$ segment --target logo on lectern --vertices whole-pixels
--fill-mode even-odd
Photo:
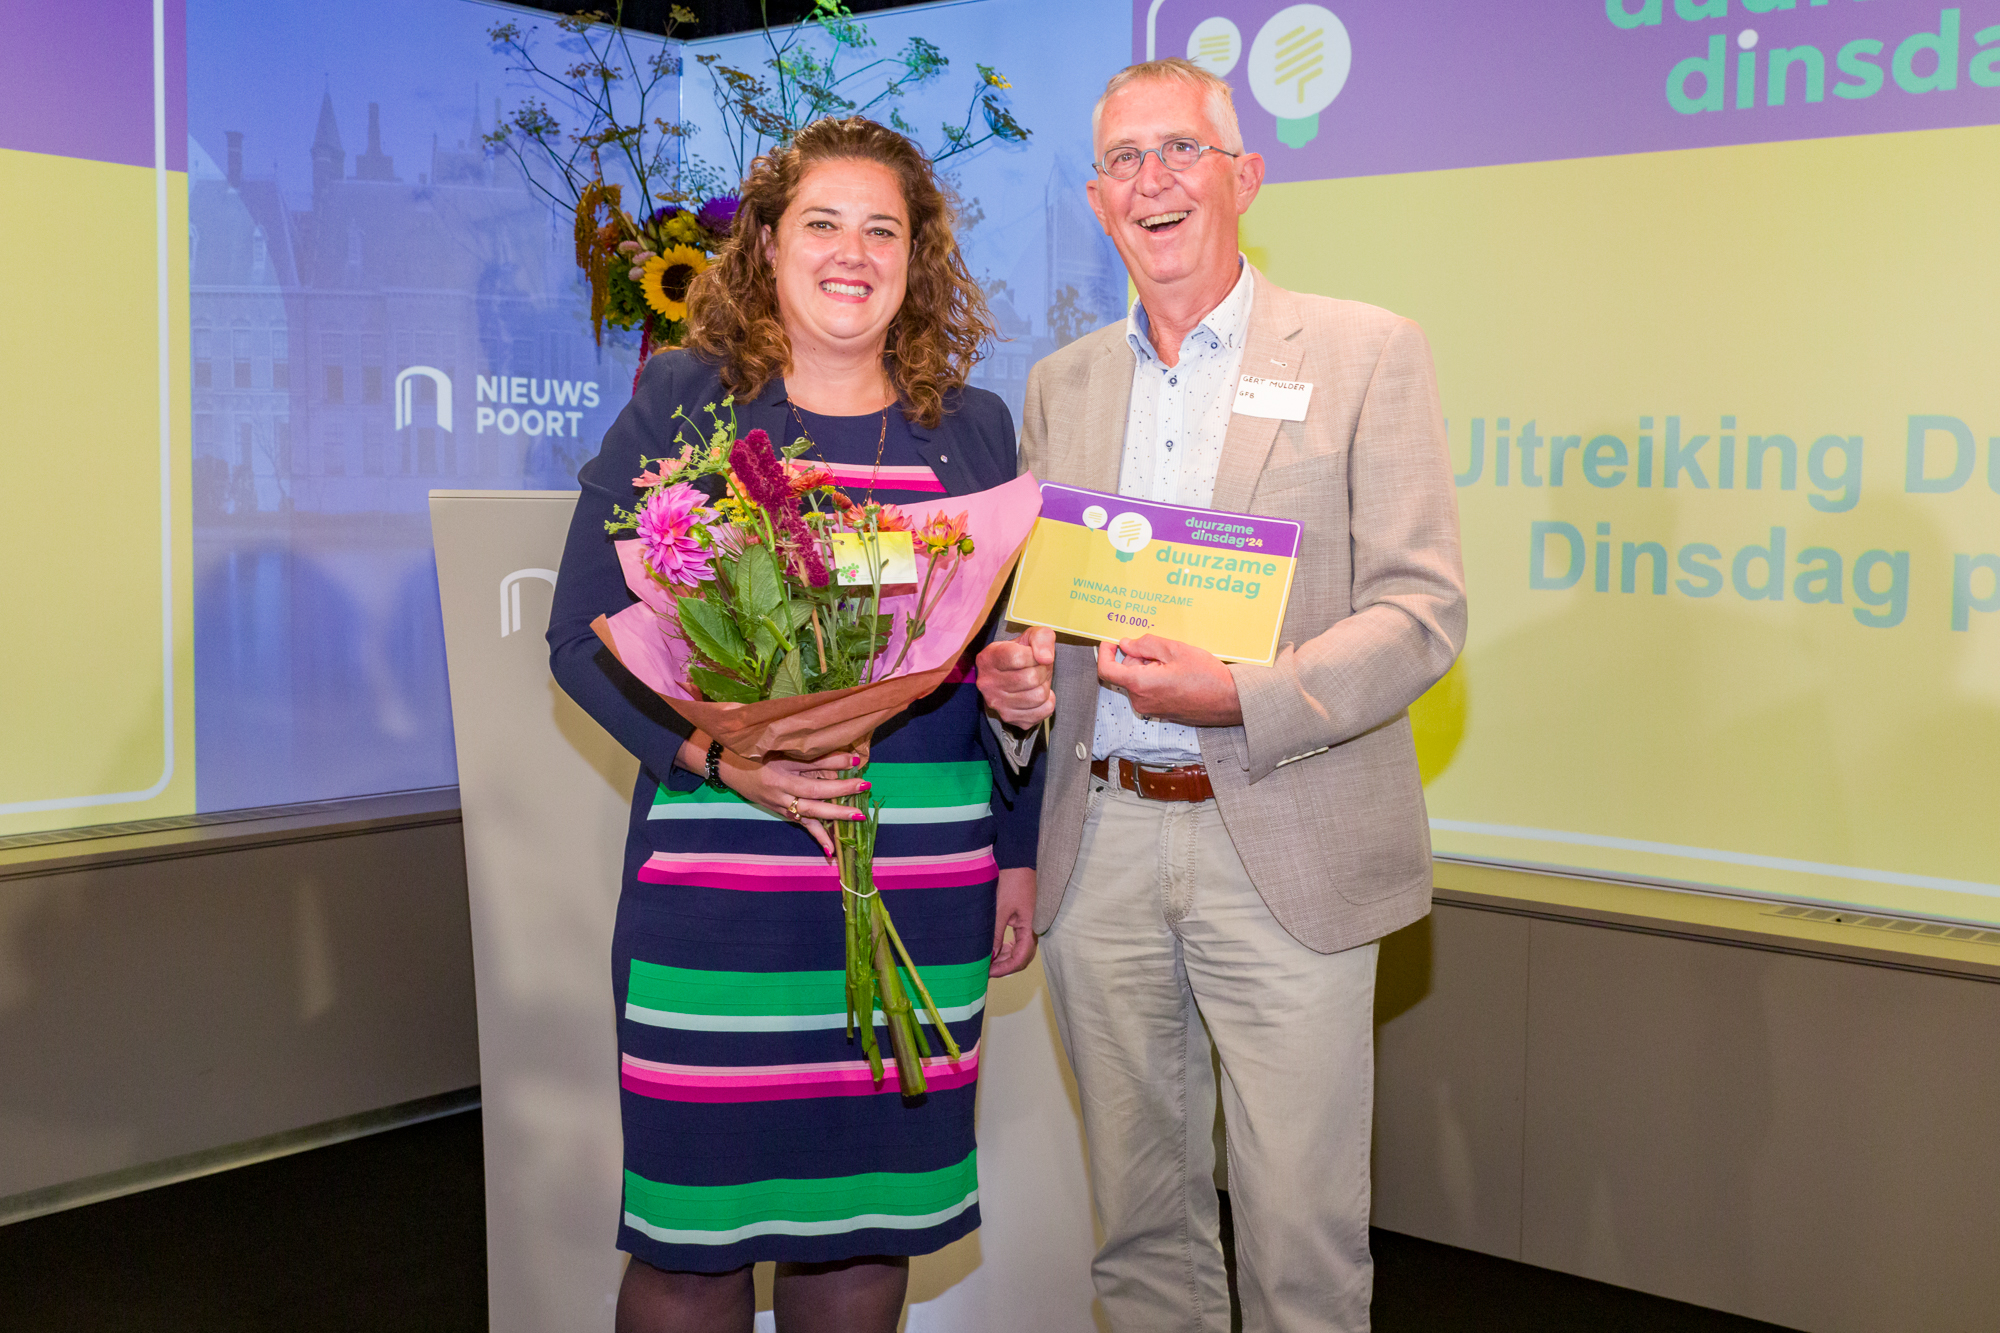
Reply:
[[[521,629],[521,602],[520,585],[523,580],[532,578],[546,581],[553,588],[557,581],[557,571],[542,568],[524,568],[509,573],[500,581],[500,636],[504,638]]]

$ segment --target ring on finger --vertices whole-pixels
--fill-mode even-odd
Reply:
[[[789,805],[786,812],[789,819],[796,820],[799,818],[799,797],[794,796]]]

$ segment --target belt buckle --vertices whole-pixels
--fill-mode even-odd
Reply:
[[[1143,799],[1161,802],[1169,802],[1178,798],[1163,796],[1152,796],[1145,791],[1145,776],[1150,773],[1163,776],[1173,773],[1181,765],[1149,765],[1141,761],[1131,760],[1134,792]]]

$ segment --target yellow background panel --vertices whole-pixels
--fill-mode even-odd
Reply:
[[[163,623],[161,551],[161,441],[156,176],[150,169],[0,150],[0,284],[8,317],[0,325],[0,392],[9,406],[0,469],[10,521],[0,528],[6,631],[0,638],[0,691],[7,723],[0,727],[0,834],[190,813],[194,804],[191,594],[187,438],[185,177],[168,177],[168,225],[173,576],[171,623]],[[146,791],[160,782],[169,765],[162,654],[174,654],[172,773],[152,800],[70,805],[81,798]],[[61,802],[60,808],[7,812],[6,806]]]
[[[1470,420],[1485,419],[1484,474],[1460,490],[1472,627],[1462,665],[1416,712],[1435,820],[1553,831],[1769,860],[1748,866],[1709,856],[1440,830],[1439,851],[1676,880],[1956,917],[2000,918],[2000,848],[2000,615],[1975,616],[1967,633],[1949,629],[1953,555],[2000,551],[2000,498],[1987,483],[1989,441],[1999,436],[2000,252],[1990,241],[2000,206],[2000,127],[1585,160],[1267,187],[1245,224],[1281,285],[1375,302],[1422,321],[1436,352],[1456,468],[1469,471]],[[1641,415],[1653,417],[1655,486],[1591,487],[1571,454],[1563,488],[1493,481],[1498,417],[1548,436],[1614,434],[1636,452]],[[1910,414],[1951,414],[1972,427],[1980,452],[1971,482],[1953,495],[1904,494],[1905,441]],[[1623,542],[1716,546],[1726,586],[1709,599],[1652,591],[1645,561],[1634,593],[1619,590]],[[1595,592],[1593,569],[1566,592],[1528,587],[1530,523],[1572,523],[1588,543],[1611,542],[1611,590]],[[1725,414],[1737,418],[1736,490],[1719,489],[1714,442],[1702,454],[1711,488],[1660,486],[1666,417],[1679,416],[1683,435],[1719,435]],[[1910,595],[1902,624],[1871,629],[1853,616],[1852,562],[1870,549],[1910,554]],[[1864,487],[1851,511],[1821,512],[1804,464],[1811,444],[1825,434],[1863,437]],[[1786,597],[1747,601],[1727,582],[1734,554],[1786,529]],[[1748,435],[1787,434],[1800,449],[1798,489],[1743,490]],[[1805,605],[1792,594],[1799,550],[1832,548],[1850,585],[1840,605]],[[1789,861],[1882,872],[1874,882],[1812,872]],[[1893,882],[1896,877],[1968,882],[1969,890]]]

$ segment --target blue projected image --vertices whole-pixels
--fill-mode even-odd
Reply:
[[[455,772],[427,501],[431,488],[569,488],[628,394],[635,354],[612,339],[595,346],[567,227],[504,160],[488,159],[479,138],[522,90],[485,30],[517,11],[453,0],[416,4],[371,0],[298,8],[199,0],[190,6],[190,202],[198,808],[206,811],[452,784]]]
[[[567,489],[630,395],[636,340],[611,329],[595,344],[568,224],[479,139],[534,89],[486,39],[494,23],[513,19],[550,47],[561,38],[547,14],[466,0],[347,0],[311,8],[190,0],[188,102],[193,387],[197,804],[205,812],[448,785],[456,780],[427,496],[431,489]],[[1064,14],[1064,41],[1046,46],[1048,0],[974,0],[864,16],[879,46],[893,48],[919,32],[953,60],[947,75],[904,101],[904,116],[922,128],[961,117],[974,61],[995,65],[1013,79],[1012,108],[1034,134],[1023,148],[991,146],[946,164],[966,205],[962,239],[970,268],[986,287],[1003,339],[973,377],[1020,413],[1028,366],[1058,346],[1124,314],[1124,271],[1086,206],[1089,109],[1105,78],[1125,61],[1129,17],[1114,6]],[[697,42],[665,112],[697,125],[692,150],[730,175],[736,164],[717,139],[712,86],[696,52],[755,68],[761,34]]]

